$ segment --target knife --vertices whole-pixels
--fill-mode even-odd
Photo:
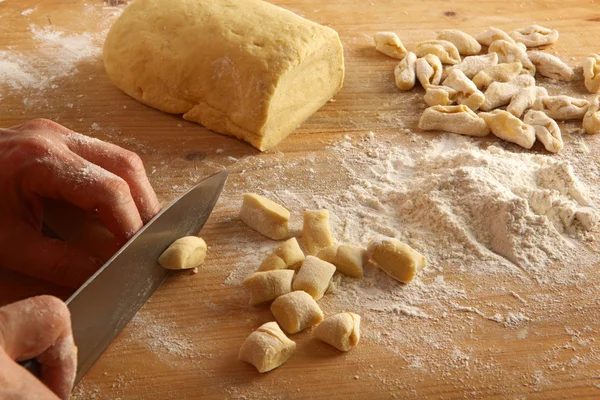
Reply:
[[[79,382],[123,328],[141,308],[170,272],[158,264],[157,259],[170,244],[180,237],[198,234],[212,212],[226,181],[228,173],[224,170],[207,178],[186,192],[161,211],[143,227],[66,301],[71,314],[73,335],[78,351],[78,361],[75,385]],[[39,367],[34,359],[20,363],[37,376]]]

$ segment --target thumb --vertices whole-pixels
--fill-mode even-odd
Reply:
[[[94,273],[101,267],[102,262],[79,249],[75,248],[60,240],[44,237],[41,232],[18,220],[12,230],[8,230],[12,234],[4,239],[1,257],[3,266],[10,269],[63,286],[78,288]]]

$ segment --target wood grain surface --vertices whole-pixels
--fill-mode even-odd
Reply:
[[[459,28],[473,35],[491,25],[508,30],[536,23],[560,30],[560,39],[550,50],[577,67],[588,53],[600,50],[600,8],[598,2],[587,0],[512,1],[422,1],[278,0],[274,3],[338,30],[344,44],[347,75],[341,92],[275,149],[262,154],[242,142],[208,131],[200,126],[141,105],[118,90],[107,79],[99,52],[75,62],[75,69],[54,77],[52,85],[37,89],[7,86],[0,74],[0,127],[10,127],[34,118],[50,118],[74,130],[121,145],[141,155],[160,200],[165,204],[202,178],[225,167],[231,171],[227,189],[201,234],[210,246],[207,261],[198,274],[172,274],[94,366],[74,393],[77,399],[316,398],[532,398],[600,398],[600,359],[598,355],[600,291],[598,266],[585,271],[586,280],[565,282],[556,290],[525,286],[517,280],[507,281],[505,293],[471,296],[464,303],[490,313],[498,306],[518,308],[518,300],[508,294],[512,289],[532,304],[534,296],[548,295],[552,303],[528,311],[532,319],[516,330],[471,314],[456,312],[448,319],[402,318],[403,333],[413,335],[393,344],[373,338],[394,334],[379,328],[374,319],[365,318],[363,329],[368,333],[358,347],[345,355],[313,339],[309,331],[294,336],[299,349],[286,365],[263,376],[237,358],[238,349],[248,333],[271,318],[268,307],[248,308],[247,295],[239,285],[226,284],[235,266],[275,244],[252,231],[235,218],[241,192],[288,183],[301,196],[342,192],[348,180],[335,166],[339,156],[328,146],[345,140],[358,141],[372,131],[393,146],[413,147],[405,130],[431,136],[416,129],[418,118],[425,106],[420,88],[401,94],[394,85],[392,70],[397,62],[374,51],[371,36],[382,29],[396,31],[410,50],[418,40],[430,39],[442,28]],[[99,43],[119,8],[106,6],[101,0],[6,0],[0,3],[0,64],[7,53],[26,55],[40,70],[57,68],[42,61],[51,58],[35,35],[41,29],[61,31],[65,36],[88,33]],[[65,298],[70,291],[0,269],[0,305],[40,293],[50,293]],[[444,274],[448,282],[459,283],[466,291],[486,284],[486,277],[458,271]],[[455,354],[416,339],[447,330],[453,341],[439,346],[457,346]],[[600,149],[600,138],[566,134],[565,145],[583,140],[592,154]],[[571,85],[553,89],[569,94],[586,96],[581,78]],[[414,353],[431,362],[422,368],[415,364]],[[544,154],[538,143],[531,151]],[[512,151],[522,151],[513,145],[505,145]],[[281,165],[296,165],[281,172]],[[594,241],[589,252],[599,250]],[[480,141],[497,141],[491,136]],[[306,174],[308,167],[317,173]]]

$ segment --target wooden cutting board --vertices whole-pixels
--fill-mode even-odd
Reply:
[[[288,165],[287,180],[304,179],[304,193],[325,194],[344,190],[345,177],[330,167],[330,159],[338,157],[327,145],[361,139],[371,131],[391,145],[411,147],[404,130],[418,132],[416,124],[423,107],[421,88],[402,94],[394,87],[392,71],[396,62],[374,51],[371,36],[382,29],[396,31],[411,50],[417,41],[434,38],[436,29],[455,28],[474,34],[491,25],[508,30],[538,22],[560,30],[560,41],[550,49],[575,66],[591,51],[600,51],[600,9],[594,1],[421,1],[279,0],[275,3],[339,31],[345,48],[347,74],[342,91],[279,146],[264,154],[239,141],[213,133],[199,126],[139,104],[112,86],[104,72],[99,50],[102,37],[118,10],[98,0],[5,0],[0,3],[0,64],[10,54],[21,54],[47,77],[52,70],[53,82],[42,90],[0,86],[0,126],[9,127],[34,118],[50,118],[76,131],[116,143],[141,155],[160,200],[166,204],[198,180],[226,166],[231,172],[228,187],[202,233],[210,247],[208,259],[198,275],[176,274],[168,279],[90,371],[74,394],[79,399],[309,398],[587,398],[600,397],[600,359],[598,354],[600,289],[595,282],[600,276],[597,271],[586,271],[587,280],[561,286],[549,313],[539,312],[520,329],[512,329],[467,313],[456,313],[450,326],[456,352],[438,351],[433,344],[417,340],[430,330],[445,331],[444,321],[405,317],[401,324],[416,336],[394,345],[373,338],[390,336],[368,317],[364,321],[365,340],[346,355],[312,339],[309,332],[294,335],[299,350],[283,367],[261,376],[250,366],[236,360],[242,340],[256,327],[272,318],[267,307],[252,309],[246,305],[247,295],[239,286],[226,283],[240,261],[257,262],[259,253],[275,245],[234,219],[242,192],[251,188],[269,189],[281,184],[281,165]],[[0,305],[40,293],[51,293],[65,298],[69,291],[0,269]],[[470,297],[468,305],[483,308],[517,301],[509,295]],[[485,284],[485,277],[464,274],[445,278],[461,282],[464,288]],[[46,50],[48,43],[57,43],[57,36],[70,48],[61,60]],[[566,94],[584,94],[582,80],[564,89]],[[600,148],[599,138],[589,137],[584,141],[592,153]],[[301,178],[293,170],[306,168],[307,159],[315,174]],[[427,352],[428,366],[419,366],[412,354]],[[90,50],[89,56],[78,58],[77,54]],[[83,43],[94,43],[94,47],[79,46]],[[536,144],[533,151],[544,153]],[[519,292],[519,286],[506,288]]]

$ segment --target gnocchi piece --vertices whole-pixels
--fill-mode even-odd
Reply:
[[[508,82],[492,82],[485,92],[485,101],[481,108],[484,111],[488,111],[493,109],[510,103],[512,97],[516,95],[521,89],[535,85],[535,80],[533,76],[529,75],[520,75]]]
[[[458,93],[457,91],[449,87],[445,86],[430,85],[426,89],[426,93],[424,97],[425,102],[430,106],[440,105],[445,106],[454,104],[456,102]]]
[[[320,251],[316,257],[335,266],[337,271],[347,276],[354,278],[362,278],[364,265],[367,263],[366,251],[358,246],[348,245],[334,245]]]
[[[554,153],[560,152],[564,146],[560,129],[556,122],[541,111],[533,110],[529,110],[524,117],[524,123],[525,123],[534,127],[536,138],[543,144],[547,151]]]
[[[311,295],[316,300],[321,299],[325,293],[336,270],[336,268],[333,264],[324,261],[314,256],[307,256],[305,259],[292,284],[293,290],[297,291],[299,290],[304,291]]]
[[[306,292],[300,290],[288,293],[279,297],[272,303],[270,308],[277,321],[285,331],[291,334],[296,333],[310,327],[318,324],[322,321],[324,316],[322,310],[314,299]]]
[[[292,283],[294,276],[294,271],[287,269],[282,269],[278,270],[274,270],[254,273],[245,278],[242,284],[250,290],[251,297],[249,304],[251,305],[255,305],[273,300],[292,291]]]
[[[494,135],[509,142],[515,143],[524,148],[529,149],[533,146],[536,137],[534,128],[531,126],[526,124],[508,112],[503,110],[493,110],[495,111],[479,113],[479,116],[485,120]]]
[[[336,348],[341,351],[348,351],[357,345],[360,339],[360,323],[361,317],[354,313],[348,312],[344,312],[327,317],[326,319],[315,328],[314,333],[316,338]]]
[[[239,216],[242,221],[251,228],[268,237],[274,240],[280,240],[288,237],[288,223],[290,215],[289,211],[282,206],[267,198],[253,193],[246,193],[243,197],[243,201]]]
[[[396,239],[387,239],[383,240],[372,241],[369,245],[367,250],[369,258],[375,262],[381,269],[393,278],[404,283],[409,283],[416,277],[417,273],[423,269],[427,264],[426,258],[406,244]]]
[[[592,135],[600,133],[600,98],[596,97],[589,108],[584,116],[583,121],[583,127],[586,133]]]
[[[506,110],[515,116],[515,117],[520,118],[526,110],[532,107],[537,99],[537,98],[542,97],[548,96],[548,92],[545,88],[537,86],[530,86],[520,90],[513,96]]]
[[[470,136],[487,136],[490,132],[486,122],[465,105],[459,105],[457,106],[435,106],[425,109],[419,121],[419,128],[425,130],[443,131]]]
[[[591,93],[600,93],[600,55],[596,54],[592,54],[584,60],[583,65],[583,69],[584,81],[586,89]]]
[[[308,210],[304,211],[304,221],[302,235],[302,243],[306,252],[310,255],[315,255],[322,249],[330,246],[333,244],[333,240],[329,223],[329,214],[328,210],[325,209],[321,210]]]
[[[490,27],[490,28],[476,35],[475,38],[481,45],[490,46],[494,42],[499,40],[503,40],[508,41],[512,43],[515,43],[514,39],[510,37],[510,35],[504,31],[494,27]]]
[[[203,263],[205,259],[207,251],[207,245],[203,239],[195,236],[187,236],[176,240],[161,254],[158,260],[162,267],[173,270],[194,268]]]
[[[284,269],[298,269],[302,263],[305,257],[295,237],[292,237],[280,245],[269,255],[265,259],[258,268],[258,271],[266,271]]]
[[[416,76],[419,81],[424,88],[426,88],[431,85],[437,85],[440,83],[441,77],[443,70],[442,64],[440,60],[436,55],[432,54],[425,54],[423,57],[416,60]]]
[[[498,57],[497,53],[487,53],[489,54],[474,56],[469,56],[464,58],[461,63],[448,68],[448,72],[455,69],[461,70],[470,80],[481,71],[485,70],[487,68],[497,65],[498,61]]]
[[[407,51],[401,40],[399,38],[396,33],[392,32],[377,32],[374,38],[376,50],[390,57],[402,60],[406,55]]]
[[[525,50],[519,46],[506,40],[499,40],[492,43],[487,52],[494,52],[498,54],[498,62],[503,63],[520,62],[530,75],[535,75],[536,69],[534,65],[529,58]]]
[[[476,74],[473,78],[473,83],[481,90],[485,90],[492,82],[507,82],[520,75],[523,69],[521,62],[514,62],[512,63],[503,63],[485,69]]]
[[[460,63],[461,60],[459,52],[454,44],[445,40],[429,40],[417,43],[415,52],[418,57],[424,57],[428,54],[432,54],[438,57],[443,64],[450,64],[452,65]]]
[[[396,66],[394,70],[394,74],[396,86],[400,89],[405,91],[413,88],[415,84],[416,80],[416,63],[417,59],[416,55],[412,52],[408,52],[401,62]]]
[[[452,70],[442,84],[457,91],[457,103],[465,105],[473,110],[477,110],[486,100],[484,94],[480,92],[473,82],[460,70]]]
[[[454,44],[458,51],[460,55],[464,55],[468,56],[475,55],[481,52],[481,46],[475,38],[468,34],[462,31],[453,29],[446,29],[439,33],[437,37],[438,40],[443,40],[448,41]]]
[[[514,30],[508,33],[510,37],[517,42],[525,44],[528,48],[537,47],[553,44],[558,40],[559,34],[557,30],[546,28],[539,25],[531,25],[526,27]]]
[[[550,96],[538,98],[534,104],[533,108],[544,112],[551,118],[557,120],[582,120],[590,105],[589,101],[564,95],[557,96]]]
[[[261,373],[271,371],[286,362],[291,356],[296,348],[296,343],[287,337],[276,322],[269,322],[262,325],[247,337],[241,347],[238,355],[238,359],[252,364]]]
[[[539,51],[529,51],[528,55],[531,61],[535,66],[538,74],[545,77],[556,80],[569,82],[574,79],[574,72],[572,68],[565,63],[559,58],[551,54]]]

